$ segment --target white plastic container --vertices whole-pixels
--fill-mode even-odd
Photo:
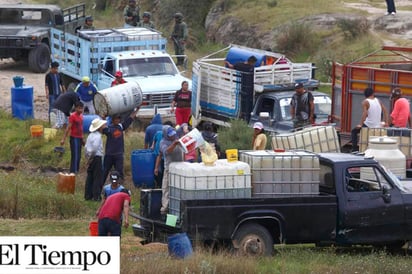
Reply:
[[[129,82],[98,91],[94,97],[94,104],[96,112],[99,116],[104,117],[110,115],[122,113],[132,110],[142,104],[142,92],[140,86],[135,82]]]
[[[226,159],[216,160],[215,165],[211,166],[205,165],[201,163],[175,162],[170,164],[169,169],[169,199],[169,213],[180,217],[180,200],[207,199],[249,198],[251,198],[251,175],[250,166],[246,163],[240,161],[234,162],[228,162]]]
[[[309,127],[302,130],[291,133],[279,134],[272,136],[272,149],[283,149],[287,150],[298,149],[315,152],[340,152],[339,140],[335,128],[332,126],[317,126],[313,127]]]
[[[395,175],[402,179],[406,177],[406,158],[404,154],[399,150],[397,140],[384,136],[381,137],[373,138],[369,140],[368,148],[365,152],[365,157],[374,157],[380,164],[384,166],[388,169]],[[361,179],[368,179],[375,178],[375,174],[369,174],[365,169],[361,169]]]
[[[291,151],[278,153],[270,151],[241,151],[240,156],[240,160],[246,162],[251,166],[252,172],[252,197],[274,197],[281,194],[319,194],[319,173],[320,171],[319,160],[316,154],[302,151]]]

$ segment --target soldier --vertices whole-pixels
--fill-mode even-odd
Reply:
[[[85,18],[85,22],[84,24],[81,28],[80,30],[95,30],[95,27],[93,25],[93,18],[92,16],[88,16]]]
[[[139,8],[140,7],[136,6],[136,1],[134,0],[129,0],[129,4],[124,8],[123,16],[124,14],[125,23],[124,27],[128,28],[132,27],[136,27],[139,21],[140,21],[139,12]]]
[[[149,19],[151,19],[151,15],[150,12],[145,11],[142,16],[143,20],[144,21],[140,21],[138,24],[139,27],[142,27],[150,29],[155,29],[154,23]]]
[[[183,17],[182,13],[178,12],[174,15],[175,20],[175,24],[173,32],[171,36],[171,38],[173,41],[175,50],[175,54],[179,56],[178,58],[177,56],[177,65],[184,65],[184,61],[185,57],[181,56],[185,54],[185,46],[188,34],[187,26],[185,22],[183,21]]]

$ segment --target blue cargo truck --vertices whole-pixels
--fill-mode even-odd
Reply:
[[[60,70],[63,75],[64,85],[69,89],[74,88],[81,80],[83,76],[89,76],[100,90],[110,87],[116,71],[121,71],[126,82],[134,82],[138,84],[143,94],[142,107],[137,115],[143,118],[151,118],[156,110],[164,116],[168,116],[171,102],[176,91],[181,88],[182,81],[191,81],[181,75],[172,58],[166,51],[167,40],[159,32],[143,28],[111,29],[90,30],[78,31],[75,35],[55,28],[51,29],[51,46],[52,60],[60,62]]]

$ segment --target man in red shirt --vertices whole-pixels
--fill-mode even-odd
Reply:
[[[70,148],[71,152],[70,173],[78,173],[80,165],[81,153],[82,146],[84,145],[83,134],[83,114],[84,104],[80,101],[75,102],[75,110],[70,116],[68,125],[64,133],[64,135],[60,143],[63,147],[66,138],[70,131]]]
[[[393,100],[393,109],[391,115],[390,114],[391,121],[390,125],[394,127],[403,128],[407,127],[407,126],[411,127],[410,112],[410,106],[409,101],[405,98],[402,97],[402,93],[400,88],[396,88],[392,91],[391,100]]]
[[[98,217],[98,231],[99,236],[121,236],[122,212],[124,220],[124,226],[126,229],[129,225],[128,217],[129,213],[129,207],[131,199],[130,196],[130,191],[124,188],[119,192],[108,196],[104,203],[101,207]]]

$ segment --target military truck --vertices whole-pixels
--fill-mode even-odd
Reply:
[[[23,60],[28,63],[30,70],[37,73],[43,73],[47,71],[49,67],[51,59],[50,52],[50,28],[55,27],[73,33],[84,23],[85,17],[85,4],[80,4],[64,9],[56,5],[36,4],[23,4],[8,4],[0,5],[0,58],[11,58],[17,61]]]

